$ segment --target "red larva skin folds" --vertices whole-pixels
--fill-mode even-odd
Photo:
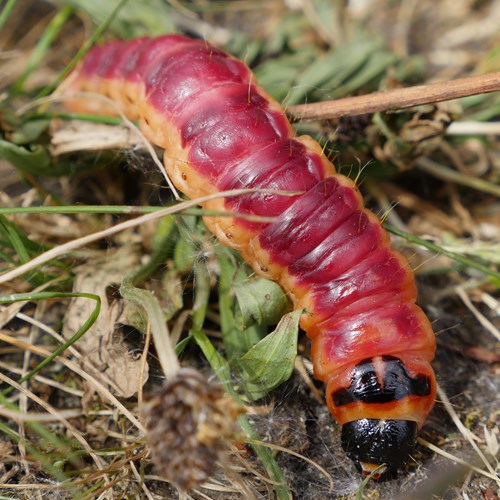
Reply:
[[[176,35],[167,35],[156,39],[143,38],[127,42],[114,42],[92,49],[82,63],[62,86],[61,92],[88,91],[106,95],[115,101],[131,119],[139,119],[141,128],[148,139],[165,150],[165,165],[172,180],[178,189],[192,198],[236,188],[260,188],[302,192],[293,196],[258,193],[204,203],[203,208],[277,217],[274,223],[249,222],[235,217],[204,217],[209,229],[225,244],[237,249],[258,274],[278,281],[293,299],[295,306],[307,308],[300,324],[312,341],[312,355],[316,377],[327,383],[327,399],[330,410],[340,424],[362,419],[412,420],[420,428],[433,405],[435,394],[435,380],[430,363],[435,353],[435,338],[428,319],[415,303],[417,294],[413,273],[403,256],[391,248],[388,236],[377,218],[364,208],[361,196],[351,180],[338,174],[317,143],[309,137],[297,137],[279,104],[259,86],[246,65],[203,41]],[[370,367],[379,383],[378,390],[383,392],[387,376],[384,366],[403,366],[408,379],[425,380],[428,389],[409,390],[405,397],[385,394],[384,402],[360,398],[355,391],[338,406],[333,400],[351,386],[360,363]],[[115,112],[87,99],[72,99],[68,105],[76,112]]]

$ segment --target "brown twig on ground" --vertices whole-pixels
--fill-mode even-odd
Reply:
[[[427,104],[451,100],[467,96],[500,91],[500,72],[468,77],[442,82],[433,83],[407,88],[396,89],[360,96],[344,98],[336,100],[307,104],[291,106],[287,108],[288,115],[295,120],[314,120],[339,118],[347,115],[353,116],[384,111],[392,111]]]

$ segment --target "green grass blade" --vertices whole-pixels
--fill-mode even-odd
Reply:
[[[74,120],[110,125],[120,125],[124,123],[122,118],[103,115],[95,115],[76,113],[66,113],[62,112],[58,113],[43,112],[39,112],[26,117],[27,121],[60,119],[61,120]]]
[[[478,270],[497,280],[500,280],[500,273],[495,271],[482,263],[459,254],[447,250],[440,246],[425,240],[408,232],[403,231],[391,225],[384,223],[384,227],[391,233],[401,237],[410,242],[428,249],[438,254],[443,255],[467,267],[470,267]]]
[[[54,17],[45,30],[28,61],[26,68],[17,80],[12,86],[10,90],[10,95],[16,95],[20,93],[24,84],[35,68],[39,66],[42,60],[45,56],[65,23],[72,14],[74,9],[72,7],[66,6],[61,9]]]
[[[5,238],[9,241],[19,258],[22,264],[30,260],[30,254],[27,250],[22,240],[21,234],[13,224],[4,217],[0,215],[0,232],[4,234]]]
[[[44,97],[54,91],[59,85],[69,74],[72,70],[96,42],[106,30],[120,10],[128,0],[122,0],[110,14],[95,31],[93,35],[88,39],[67,66],[63,69],[54,82],[43,89],[36,98]]]
[[[16,0],[8,0],[1,13],[0,14],[0,31],[2,30],[8,19],[16,3]]]

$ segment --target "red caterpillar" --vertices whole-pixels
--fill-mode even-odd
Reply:
[[[327,407],[342,426],[342,447],[364,475],[385,463],[384,477],[395,476],[414,445],[417,432],[433,406],[436,389],[435,377],[430,364],[435,354],[435,338],[428,319],[415,303],[417,294],[413,273],[404,257],[391,248],[388,235],[372,212],[364,209],[361,195],[351,180],[337,173],[319,145],[308,136],[297,137],[279,104],[258,85],[249,67],[206,42],[172,34],[154,39],[142,38],[127,42],[113,42],[93,49],[63,86],[63,92],[81,90],[107,95],[119,104],[131,119],[139,119],[141,129],[150,141],[165,149],[164,163],[175,186],[191,198],[242,187],[302,192],[294,197],[259,193],[206,202],[203,208],[276,217],[273,223],[249,222],[237,217],[205,217],[206,224],[222,243],[238,250],[259,275],[278,281],[294,301],[295,307],[307,309],[300,322],[311,341],[315,376],[326,383]],[[69,104],[73,110],[106,112],[102,105],[76,99]]]

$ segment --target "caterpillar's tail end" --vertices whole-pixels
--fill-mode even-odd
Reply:
[[[405,420],[393,420],[361,419],[349,422],[343,425],[341,438],[342,446],[347,456],[353,460],[357,469],[365,476],[371,474],[374,470],[383,465],[373,476],[374,479],[383,480],[396,478],[398,469],[403,466],[415,444],[417,435],[417,422]]]

